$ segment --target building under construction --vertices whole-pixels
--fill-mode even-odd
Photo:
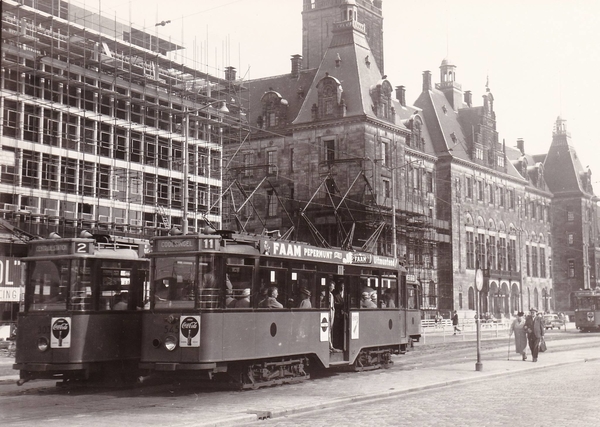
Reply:
[[[202,66],[172,59],[182,46],[104,16],[100,11],[91,11],[65,1],[53,0],[2,1],[2,63],[0,109],[0,217],[6,226],[0,228],[0,254],[5,262],[13,262],[11,256],[20,254],[21,241],[55,232],[64,237],[75,236],[83,230],[106,234],[147,238],[175,225],[192,231],[209,224],[221,228],[222,144],[241,137],[241,87],[231,66],[220,77],[200,71]]]

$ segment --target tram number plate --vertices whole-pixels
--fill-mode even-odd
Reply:
[[[37,332],[39,334],[43,334],[45,335],[50,333],[50,325],[39,325],[37,329],[38,329]]]
[[[178,325],[165,325],[164,328],[164,332],[167,333],[175,333],[175,334],[179,333],[179,329]]]

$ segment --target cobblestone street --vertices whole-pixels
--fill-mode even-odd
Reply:
[[[475,382],[399,396],[388,399],[342,406],[335,410],[319,411],[265,421],[261,425],[326,427],[337,426],[484,426],[488,427],[517,425],[530,427],[545,426],[599,426],[600,410],[598,406],[600,361],[592,361],[524,372],[514,375],[497,377]]]

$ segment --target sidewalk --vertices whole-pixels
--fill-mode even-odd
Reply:
[[[585,341],[593,347],[556,352],[560,348],[566,350],[576,342],[581,342],[582,338],[549,343],[547,352],[540,354],[538,362],[533,363],[529,354],[529,360],[525,362],[511,349],[511,360],[507,360],[507,351],[498,349],[481,355],[482,371],[475,371],[476,355],[476,346],[473,347],[473,359],[465,362],[442,366],[425,368],[411,367],[407,370],[397,369],[374,371],[368,374],[356,373],[340,378],[333,377],[323,381],[310,381],[299,386],[284,386],[268,392],[268,397],[260,393],[250,392],[243,398],[248,414],[235,414],[230,403],[212,407],[210,413],[205,413],[203,422],[182,420],[181,425],[212,426],[235,426],[257,420],[257,416],[269,416],[273,418],[320,409],[332,408],[353,403],[364,402],[463,383],[479,381],[502,375],[517,375],[522,372],[548,368],[561,365],[583,363],[594,360],[600,360],[600,354],[595,346],[600,345],[600,336],[596,338],[586,337]],[[393,358],[397,368],[403,365],[402,356]],[[221,409],[217,406],[221,406],[224,412],[220,414]]]

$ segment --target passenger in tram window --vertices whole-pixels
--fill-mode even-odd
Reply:
[[[328,289],[326,292],[326,301],[325,299],[326,304],[327,305],[323,306],[329,308],[331,316],[332,322],[333,323],[335,316],[335,297],[334,293],[335,289],[335,283],[332,279],[328,285]],[[342,297],[342,301],[343,303],[343,299]]]
[[[113,309],[114,310],[127,310],[128,308],[129,295],[128,292],[122,292],[119,294],[117,294],[118,302],[114,304]]]
[[[268,308],[267,303],[268,305],[268,300],[269,296],[268,293],[270,288],[264,287],[260,290],[258,306],[260,308]]]
[[[319,296],[319,308],[326,308],[328,307],[328,303],[327,292],[326,290],[321,290],[321,292]]]
[[[274,286],[269,288],[268,293],[268,297],[266,301],[266,308],[283,308],[283,306],[278,300],[277,302],[278,292],[278,288]]]
[[[231,308],[235,306],[236,300],[233,296],[233,290],[230,288],[226,288],[225,305],[227,308]]]
[[[311,294],[311,292],[307,289],[303,287],[300,290],[300,302],[298,306],[298,308],[312,308],[312,305],[310,300]]]
[[[374,292],[370,294],[370,298],[371,300],[375,305],[375,307],[379,307],[378,300],[377,292]]]
[[[387,288],[384,292],[383,296],[382,297],[382,307],[385,308],[396,308],[396,306],[394,300],[395,299],[394,294],[393,294],[391,289]]]
[[[233,307],[238,308],[249,308],[250,306],[250,290],[249,288],[245,288],[242,292],[239,298],[240,299],[235,300]]]
[[[362,292],[361,296],[360,307],[361,308],[377,308],[377,305],[371,300],[371,296],[369,292]]]

